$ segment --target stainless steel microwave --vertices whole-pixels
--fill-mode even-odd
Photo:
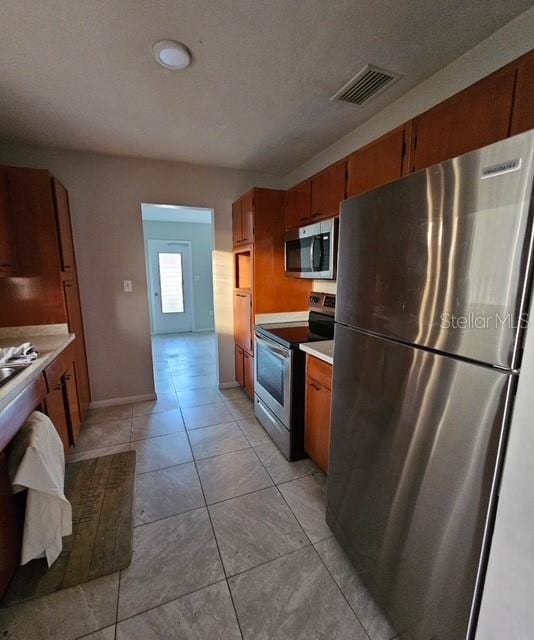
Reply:
[[[336,279],[338,218],[331,218],[290,231],[285,234],[285,272],[287,276],[314,279]]]

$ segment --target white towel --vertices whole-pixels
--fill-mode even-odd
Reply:
[[[62,551],[62,537],[72,533],[72,508],[64,493],[65,463],[63,445],[51,420],[41,412],[34,412],[19,431],[9,448],[9,466],[11,482],[15,493],[28,489],[23,537],[21,565],[35,558],[45,557],[50,567]]]
[[[15,347],[0,348],[0,366],[6,365],[13,366],[26,366],[38,357],[38,353],[31,343],[27,342]]]

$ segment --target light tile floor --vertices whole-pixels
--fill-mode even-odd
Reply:
[[[87,420],[72,461],[130,449],[137,450],[137,475],[134,522],[134,552],[132,564],[124,571],[0,611],[0,637],[10,640],[161,640],[179,639],[314,640],[391,640],[395,635],[366,591],[325,523],[326,478],[309,459],[288,464],[254,417],[252,404],[240,389],[219,390],[216,385],[216,352],[214,334],[184,334],[153,338],[153,348],[157,401],[93,410]]]

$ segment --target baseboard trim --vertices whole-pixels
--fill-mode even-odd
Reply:
[[[156,400],[157,398],[156,393],[146,394],[132,396],[112,398],[104,400],[96,401],[91,401],[90,408],[99,408],[111,406],[121,405],[140,402]]]
[[[238,382],[236,381],[231,382],[219,383],[218,388],[221,389],[228,389],[238,387],[240,386]]]

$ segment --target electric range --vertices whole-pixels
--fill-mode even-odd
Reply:
[[[308,320],[303,322],[293,322],[258,325],[255,330],[255,415],[287,460],[297,460],[305,457],[304,448],[304,420],[305,354],[298,347],[303,343],[331,340],[334,334],[335,295],[315,292],[310,295]]]

